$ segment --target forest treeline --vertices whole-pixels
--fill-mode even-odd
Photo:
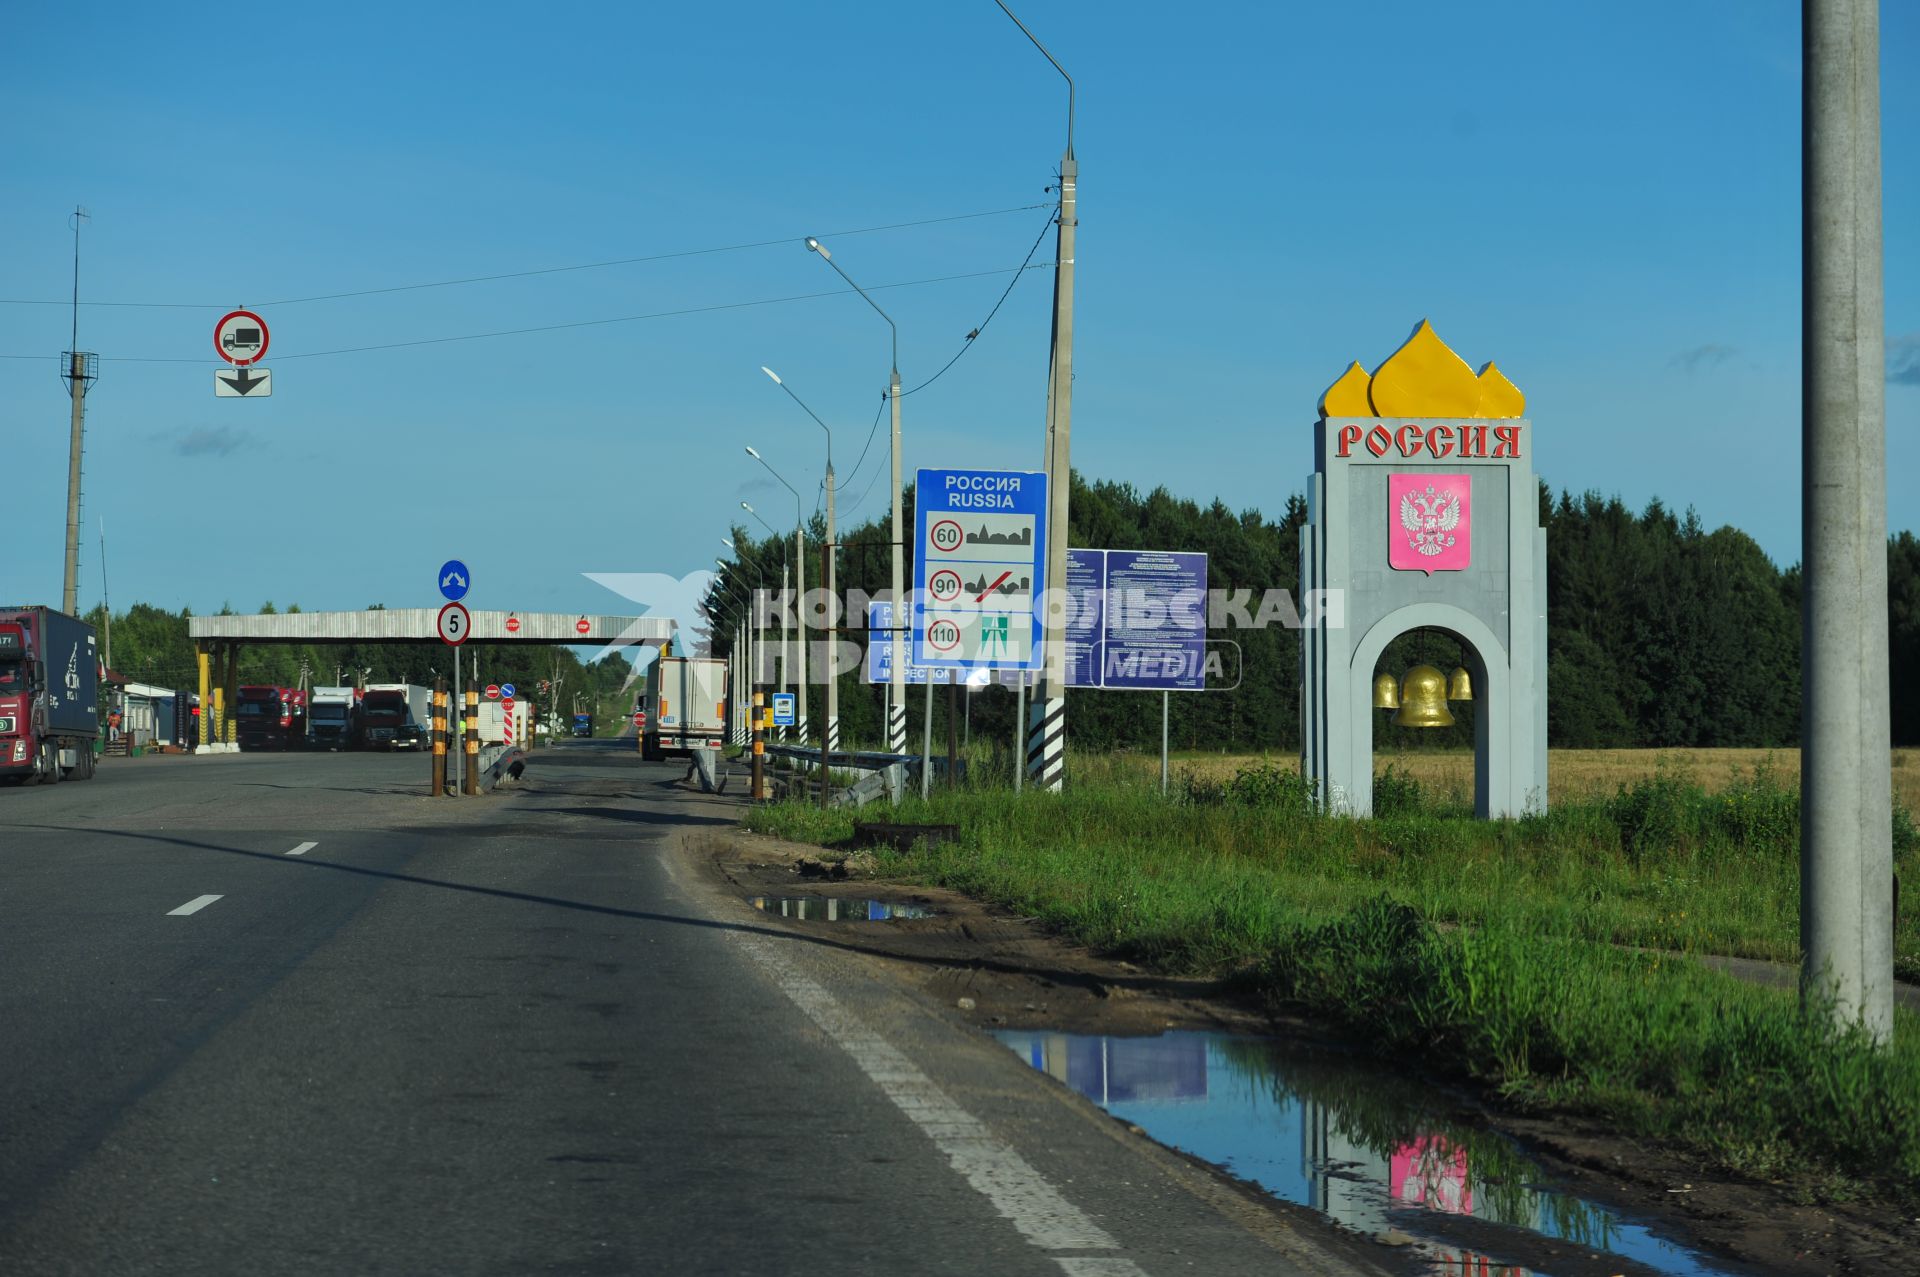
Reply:
[[[1555,747],[1783,747],[1798,744],[1800,716],[1800,569],[1776,567],[1750,536],[1730,526],[1708,531],[1691,510],[1678,514],[1657,500],[1639,512],[1595,492],[1554,495],[1542,482],[1539,507],[1548,545],[1549,737]],[[1303,499],[1291,497],[1278,519],[1109,482],[1087,482],[1076,473],[1070,502],[1072,546],[1208,552],[1211,589],[1250,590],[1255,607],[1266,588],[1297,590],[1299,531],[1307,516]],[[1219,687],[1172,697],[1171,732],[1175,748],[1292,750],[1300,738],[1298,630],[1274,626],[1211,630],[1209,638],[1239,644],[1239,662],[1227,647]],[[1890,665],[1886,684],[1896,744],[1920,742],[1920,540],[1905,531],[1889,539]],[[1071,691],[1068,734],[1080,747],[1158,747],[1161,698],[1137,692]],[[792,552],[792,537],[755,536],[738,526],[731,535],[746,564],[719,580],[710,599],[723,651],[739,604],[727,601],[737,582],[777,581]],[[840,586],[878,596],[888,587],[888,524],[881,518],[841,533]],[[1461,661],[1457,643],[1443,634],[1419,632],[1391,644],[1379,668],[1399,673],[1419,660],[1448,670]],[[852,674],[841,682],[843,733],[868,742],[881,736],[881,695]],[[1013,694],[1002,687],[974,692],[965,720],[972,731],[1012,736]],[[1425,731],[1375,724],[1380,744],[1470,744],[1473,709],[1456,705],[1456,727]],[[816,514],[807,545],[809,584],[816,584],[824,523]],[[917,731],[922,692],[909,699]],[[907,491],[906,527],[913,527],[911,490]],[[936,695],[936,731],[944,728]]]
[[[1552,495],[1543,483],[1539,511],[1548,532],[1549,736],[1554,747],[1777,747],[1797,744],[1800,718],[1800,571],[1776,567],[1747,534],[1727,526],[1708,532],[1691,511],[1678,514],[1656,501],[1638,512],[1596,493]],[[1070,544],[1085,547],[1206,551],[1212,589],[1249,590],[1252,610],[1270,587],[1297,593],[1299,530],[1307,515],[1303,500],[1290,497],[1279,519],[1108,482],[1088,483],[1074,475]],[[1210,630],[1224,661],[1208,692],[1173,695],[1170,733],[1177,749],[1293,750],[1300,735],[1298,630],[1276,625]],[[241,681],[298,686],[344,682],[426,682],[451,671],[447,648],[429,645],[259,645],[242,648]],[[1920,540],[1905,531],[1889,539],[1890,665],[1886,681],[1895,744],[1920,745]],[[198,681],[186,614],[142,603],[113,616],[112,666],[137,681],[191,689]],[[575,691],[611,699],[630,671],[620,656],[584,665],[570,648],[476,648],[482,680],[536,688],[541,680],[560,680],[565,713]],[[1079,747],[1158,747],[1161,698],[1147,693],[1079,690],[1070,693],[1069,736]],[[739,608],[737,585],[774,584],[792,556],[792,537],[756,536],[737,526],[731,535],[745,562],[718,578],[708,601],[723,653]],[[840,586],[878,597],[888,588],[888,526],[884,517],[841,532]],[[882,735],[882,696],[855,672],[841,678],[842,729],[848,740],[877,744]],[[1460,662],[1458,645],[1444,634],[1420,632],[1391,644],[1379,668],[1399,672],[1420,660],[1447,670]],[[972,694],[963,712],[968,731],[1012,739],[1013,693],[995,686]],[[1426,731],[1375,724],[1380,744],[1465,744],[1471,741],[1472,706],[1455,705],[1456,727]],[[824,521],[814,517],[807,548],[810,584],[817,586]],[[917,740],[922,693],[915,689],[909,705]],[[944,693],[936,694],[936,731],[944,733]]]

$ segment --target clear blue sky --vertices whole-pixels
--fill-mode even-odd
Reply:
[[[886,383],[887,330],[857,297],[843,296],[527,335],[328,356],[319,351],[794,296],[839,286],[801,236],[1043,203],[1065,133],[1062,83],[989,0],[847,0],[803,7],[746,0],[728,5],[257,6],[225,17],[123,3],[15,9],[0,58],[1,298],[65,300],[71,285],[69,210],[84,204],[82,300],[188,303],[187,309],[82,307],[80,344],[106,358],[90,402],[82,600],[99,599],[98,518],[105,516],[115,604],[347,607],[436,603],[431,573],[449,555],[470,561],[479,607],[624,610],[582,571],[684,573],[709,565],[744,496],[782,524],[793,505],[742,452],[751,442],[809,494],[824,462],[821,432],[758,371],[770,364],[829,422],[855,517],[884,510],[884,442],[850,475]],[[1528,394],[1541,472],[1553,486],[1663,501],[1748,530],[1782,564],[1799,558],[1799,6],[1782,0],[1592,6],[1376,4],[1318,6],[1022,0],[1018,9],[1078,80],[1081,190],[1073,462],[1085,474],[1278,513],[1308,471],[1317,393],[1353,358],[1377,364],[1424,315],[1474,365],[1492,357]],[[1920,8],[1895,2],[1882,13],[1890,525],[1920,524],[1920,65]],[[954,370],[905,402],[905,464],[1039,467],[1050,272],[1033,271]],[[0,597],[59,601],[68,419],[53,357],[69,343],[66,307],[3,304],[0,365],[9,510]],[[867,287],[1018,266],[1047,218],[1032,210],[829,240],[839,262]],[[909,387],[934,372],[990,310],[1007,274],[878,292],[901,327],[900,368]],[[215,400],[211,324],[239,304],[261,309],[272,327],[273,399]],[[770,247],[488,283],[290,305],[291,298],[772,240]]]

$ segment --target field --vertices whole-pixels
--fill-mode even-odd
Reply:
[[[1550,803],[1608,795],[1661,770],[1713,792],[1724,791],[1733,781],[1751,776],[1756,768],[1769,769],[1782,785],[1797,788],[1800,765],[1799,750],[1724,749],[1553,750],[1549,752]],[[1376,772],[1392,766],[1401,774],[1411,776],[1436,795],[1471,801],[1474,758],[1468,751],[1383,751],[1376,753]],[[1217,778],[1229,777],[1249,764],[1268,763],[1297,771],[1297,754],[1265,756],[1174,752],[1170,764],[1175,775],[1185,772]],[[1896,800],[1912,812],[1920,812],[1920,749],[1891,750],[1893,791]],[[1158,756],[1137,756],[1140,765],[1157,776]]]
[[[1470,757],[1426,752],[1380,758],[1374,818],[1322,817],[1312,806],[1292,759],[1179,757],[1172,794],[1160,795],[1155,756],[1072,756],[1064,795],[1013,794],[985,753],[973,756],[974,785],[902,803],[897,820],[957,824],[959,841],[880,857],[883,873],[958,889],[1037,918],[1087,945],[1163,969],[1229,974],[1284,1004],[1348,1023],[1384,1051],[1436,1052],[1523,1102],[1604,1111],[1629,1130],[1676,1141],[1746,1175],[1808,1174],[1827,1183],[1863,1183],[1920,1201],[1920,1028],[1903,1012],[1892,1052],[1829,1036],[1786,992],[1748,987],[1672,953],[1715,953],[1791,962],[1799,956],[1799,802],[1795,755],[1757,751],[1563,752],[1553,757],[1554,797],[1546,814],[1513,821],[1476,821],[1464,800]],[[777,803],[750,813],[750,828],[829,845],[852,835],[852,811]],[[1920,835],[1899,803],[1892,823],[1896,870],[1910,882],[1920,873]],[[1896,964],[1906,977],[1920,976],[1920,921],[1907,909],[1895,928]],[[1903,750],[1894,770],[1911,796],[1916,762]]]

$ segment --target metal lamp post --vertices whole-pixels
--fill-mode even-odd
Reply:
[[[785,604],[789,588],[791,568],[784,536],[765,521],[749,503],[742,501],[740,506],[756,519],[782,546],[781,598],[783,602],[780,617],[781,632],[779,662],[774,683],[776,690],[780,690],[792,676],[792,635],[787,622],[787,608]],[[779,740],[784,743],[787,737],[787,727],[783,725],[777,728]]]
[[[816,253],[888,323],[892,334],[892,349],[889,394],[891,413],[891,595],[893,602],[893,625],[890,637],[891,675],[888,705],[887,750],[894,753],[906,752],[906,663],[904,629],[909,616],[904,587],[903,554],[904,541],[901,484],[901,386],[897,354],[897,326],[888,314],[833,260],[829,250],[815,237],[805,239],[806,248]]]
[[[807,704],[806,631],[804,567],[805,555],[802,515],[802,503],[799,492],[789,483],[752,447],[748,446],[745,451],[795,496],[796,504],[796,521],[794,535],[796,570],[795,589],[800,602],[798,617],[801,632],[798,641],[796,677],[798,697],[796,709],[797,733],[800,740],[807,740],[809,728]]]
[[[827,457],[825,473],[825,487],[827,518],[826,531],[827,547],[825,588],[828,596],[829,640],[826,649],[827,667],[825,671],[827,704],[826,711],[825,738],[828,750],[838,750],[840,746],[838,703],[838,631],[833,628],[840,616],[837,586],[836,483],[833,463],[831,430],[772,369],[762,365],[761,370],[820,426],[827,435]]]

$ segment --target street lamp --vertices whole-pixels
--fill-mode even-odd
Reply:
[[[793,653],[791,649],[792,637],[788,621],[789,602],[788,597],[791,568],[785,537],[762,518],[751,504],[741,501],[741,508],[754,517],[782,545],[781,604],[780,620],[781,642],[778,667],[774,684],[775,690],[781,690],[792,676]],[[777,729],[779,742],[785,743],[788,728],[781,724]]]
[[[893,624],[890,637],[891,673],[887,720],[888,751],[895,753],[906,752],[906,713],[905,709],[906,665],[904,630],[908,615],[904,586],[901,475],[901,387],[897,354],[897,324],[832,258],[830,251],[816,238],[810,236],[804,241],[808,250],[816,253],[888,323],[892,336],[892,358],[888,393],[891,405],[891,595],[893,602]]]
[[[836,485],[832,454],[831,428],[770,368],[762,366],[761,370],[821,427],[827,438],[827,460],[825,473],[827,562],[825,586],[828,598],[829,633],[836,636],[827,643],[828,667],[825,672],[827,697],[825,738],[829,750],[839,750],[837,634],[831,627],[839,618],[836,561],[837,556],[835,500]]]
[[[807,739],[809,729],[807,703],[807,656],[804,569],[804,547],[801,498],[799,492],[752,447],[748,446],[745,451],[795,496],[796,504],[796,522],[794,532],[795,558],[795,591],[800,600],[799,621],[801,632],[798,642],[796,677],[798,699],[796,716],[798,736],[803,741]]]

